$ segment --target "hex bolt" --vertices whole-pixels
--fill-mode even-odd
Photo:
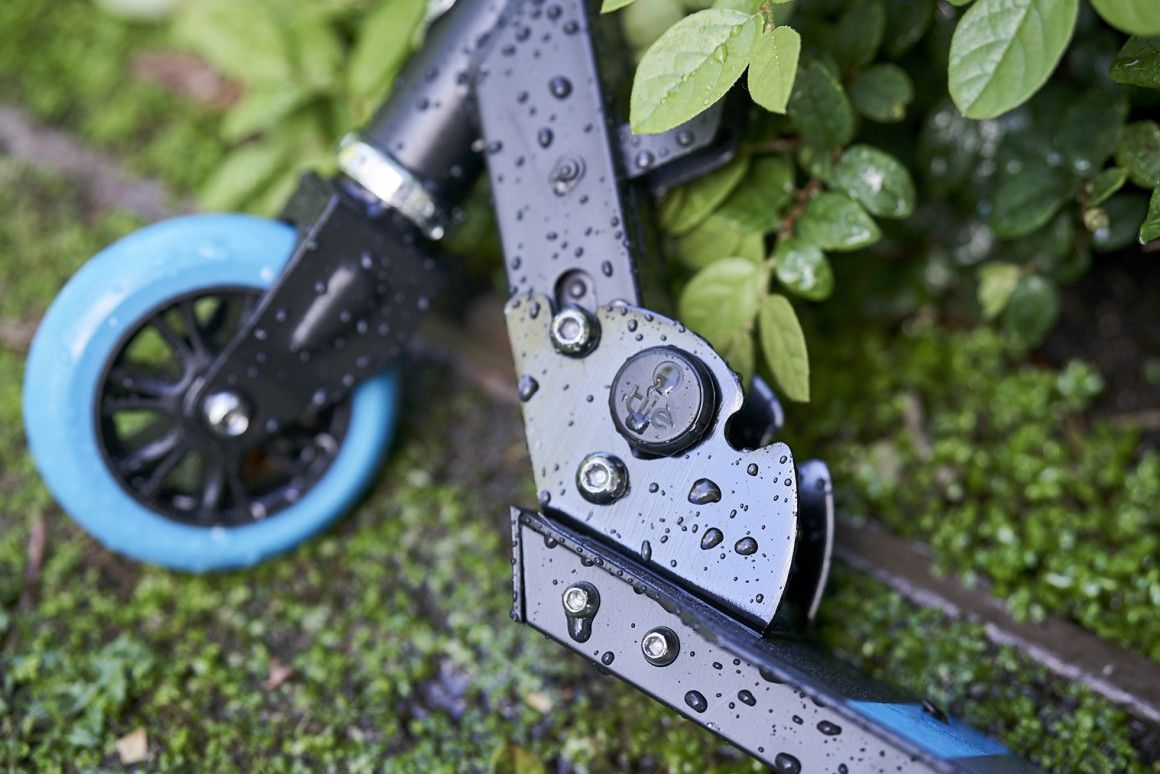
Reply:
[[[250,409],[246,401],[237,393],[230,391],[221,391],[208,395],[202,405],[203,416],[210,429],[217,435],[228,438],[235,438],[241,436],[249,429],[251,418]]]
[[[621,498],[628,490],[628,473],[622,461],[616,457],[602,452],[588,454],[581,462],[577,470],[576,483],[583,498],[595,504],[609,504]]]
[[[562,594],[562,604],[566,615],[572,618],[589,618],[593,616],[599,606],[599,595],[594,586],[586,582],[580,582],[568,586]]]
[[[666,666],[672,663],[676,658],[680,650],[679,639],[675,632],[667,627],[656,627],[645,634],[641,641],[641,648],[646,661],[655,666]]]
[[[578,306],[567,306],[555,315],[551,323],[550,336],[554,347],[559,353],[574,357],[583,357],[592,351],[599,339],[599,324],[588,312]]]

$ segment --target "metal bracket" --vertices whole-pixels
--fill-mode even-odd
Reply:
[[[765,638],[637,562],[545,515],[513,508],[511,512],[515,582],[512,618],[529,625],[749,753],[781,772],[917,772],[940,771],[999,772],[1033,771],[1003,746],[957,721],[924,710],[923,705],[860,674],[803,641],[786,638]]]

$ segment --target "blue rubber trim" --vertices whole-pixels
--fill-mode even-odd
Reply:
[[[1011,755],[1011,751],[999,742],[952,718],[943,721],[926,712],[920,704],[857,701],[848,703],[850,707],[875,723],[890,730],[900,737],[913,743],[938,758],[946,760],[976,757]]]
[[[50,307],[36,335],[26,364],[23,413],[30,451],[49,489],[65,510],[106,547],[142,561],[193,572],[245,567],[290,548],[314,534],[349,509],[374,478],[392,436],[396,420],[397,378],[389,371],[364,383],[355,391],[349,428],[340,451],[323,478],[297,503],[264,521],[240,527],[210,528],[177,523],[151,512],[127,494],[105,467],[94,428],[93,403],[105,364],[127,329],[167,299],[199,289],[225,285],[266,288],[274,281],[290,256],[296,234],[286,224],[244,215],[192,215],[152,225],[119,241],[97,254],[71,279]]]

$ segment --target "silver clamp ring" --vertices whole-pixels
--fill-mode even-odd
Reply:
[[[398,211],[412,222],[430,239],[439,240],[445,235],[445,227],[443,214],[423,184],[405,168],[381,151],[360,139],[356,134],[348,134],[341,140],[338,155],[338,163],[341,171],[386,205]]]

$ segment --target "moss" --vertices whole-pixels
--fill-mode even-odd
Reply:
[[[135,55],[164,47],[163,30],[128,25],[99,11],[90,0],[62,0],[47,4],[30,0],[8,0],[0,5],[0,26],[6,41],[26,41],[25,45],[0,45],[0,100],[21,104],[42,121],[66,127],[93,143],[123,155],[131,168],[139,173],[160,176],[179,191],[187,191],[199,184],[221,159],[225,149],[216,137],[217,114],[213,109],[199,107],[157,86],[131,76]]]
[[[893,339],[873,330],[815,351],[817,371],[826,374],[811,409],[794,418],[801,447],[817,450],[832,463],[844,512],[877,517],[897,532],[931,544],[941,569],[962,575],[969,584],[984,578],[1015,614],[1030,619],[1052,614],[1071,618],[1096,633],[1160,660],[1160,631],[1154,615],[1160,600],[1160,525],[1160,454],[1139,448],[1137,433],[1084,415],[1103,383],[1098,374],[1081,362],[1072,362],[1060,371],[1015,360],[997,334],[984,330],[957,333],[917,323]]]
[[[919,609],[868,576],[839,568],[822,611],[821,631],[827,645],[839,655],[879,678],[930,699],[936,706],[997,737],[1049,771],[1151,772],[1155,753],[1142,752],[1134,747],[1133,739],[1143,732],[1143,726],[1081,685],[1061,680],[1028,660],[1013,647],[997,647],[988,641],[983,626],[953,619],[934,609]]]

